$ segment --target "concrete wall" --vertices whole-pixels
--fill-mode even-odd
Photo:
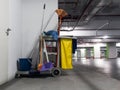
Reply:
[[[94,46],[94,58],[98,58],[99,60],[100,57],[100,53],[101,55],[100,51],[100,47],[103,46],[98,43],[97,42]]]
[[[116,43],[108,43],[108,58],[117,58],[117,52]]]
[[[10,79],[14,78],[16,71],[17,71],[16,62],[17,61],[20,56],[21,58],[22,52],[22,31],[21,24],[22,26],[21,19],[22,19],[21,8],[22,4],[21,6],[21,0],[9,0],[9,28],[13,31],[10,31],[9,38],[8,47],[9,45],[8,50],[9,48],[8,52],[9,56],[8,57],[8,80],[12,80]]]
[[[8,27],[9,21],[8,20],[9,14],[8,16],[9,12],[9,7],[8,9],[9,5],[9,1],[7,0],[0,0],[0,85],[5,82],[7,81],[8,77],[8,37],[6,35],[6,33],[5,33]]]
[[[39,38],[42,22],[42,18],[44,15],[43,26],[44,28],[46,24],[50,17],[53,15],[53,17],[49,23],[45,31],[57,29],[58,17],[56,13],[55,12],[55,11],[58,7],[58,0],[22,0],[23,7],[22,8],[22,17],[23,15],[22,22],[22,28],[23,32],[22,34],[23,38],[22,36],[23,41],[22,48],[22,57],[28,57],[28,56],[30,53],[33,47],[36,42],[37,39],[38,41],[38,36]],[[46,7],[44,11],[43,12],[43,7],[45,3]],[[53,14],[54,12],[54,16]]]
[[[44,12],[44,18],[43,27],[45,26],[48,20],[54,12],[55,14],[53,16],[53,17],[50,22],[50,23],[46,29],[46,31],[50,30],[57,29],[58,16],[57,15],[55,12],[55,11],[58,7],[58,1],[56,0],[22,0],[9,0],[9,27],[11,30],[8,37],[8,63],[6,63],[6,66],[8,66],[8,81],[14,78],[15,74],[17,70],[17,67],[16,62],[19,58],[23,56],[23,57],[27,57],[27,56],[30,52],[34,45],[36,38],[37,40],[40,33],[42,22],[41,24],[43,13],[43,5],[46,4],[46,8]],[[2,81],[5,82],[7,81]],[[4,73],[4,70],[3,71]]]

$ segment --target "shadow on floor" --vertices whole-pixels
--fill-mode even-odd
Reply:
[[[16,83],[23,78],[43,78],[54,77],[50,74],[42,74],[38,75],[22,75],[18,78],[16,78],[8,82],[1,85],[0,86],[0,90],[3,90],[8,87],[15,84]]]
[[[80,73],[83,68],[84,70],[82,71],[86,71],[89,72],[89,70],[92,74],[92,70],[93,71],[97,69],[93,67],[89,68],[84,66],[76,65],[75,67],[74,65],[74,70],[73,70],[80,79],[86,84],[87,84],[90,89],[91,90],[102,90],[96,86],[90,81],[86,78],[85,79],[84,75],[81,74],[83,73]]]
[[[0,90],[3,90],[8,87],[12,85],[20,80],[20,78],[18,79],[14,79],[1,85],[0,86]]]

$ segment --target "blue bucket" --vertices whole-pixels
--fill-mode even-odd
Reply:
[[[31,69],[31,65],[32,59],[28,58],[20,58],[18,62],[18,70],[21,71],[29,71]]]

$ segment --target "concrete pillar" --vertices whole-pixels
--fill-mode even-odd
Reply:
[[[81,57],[81,53],[80,49],[77,49],[77,58],[80,59]]]
[[[93,47],[89,47],[91,48],[86,48],[86,58],[94,58],[94,52]]]
[[[116,43],[107,43],[107,48],[108,58],[117,58],[117,52]]]
[[[100,57],[100,47],[99,43],[97,44],[95,44],[94,47],[94,57],[95,59],[99,59]]]
[[[86,55],[86,49],[80,49],[81,54],[81,58],[85,58],[86,57],[85,53]]]
[[[86,58],[91,58],[91,55],[90,48],[87,48],[86,51]]]

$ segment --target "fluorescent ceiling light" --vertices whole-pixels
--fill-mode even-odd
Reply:
[[[109,36],[104,36],[101,38],[105,39],[109,38]]]
[[[86,42],[86,46],[89,46],[91,44],[87,43]]]
[[[116,43],[116,46],[119,47],[120,47],[120,43]]]
[[[63,27],[60,29],[67,30],[69,30],[67,31],[74,29],[71,27]]]
[[[103,40],[99,39],[94,39],[93,42],[101,42]]]

